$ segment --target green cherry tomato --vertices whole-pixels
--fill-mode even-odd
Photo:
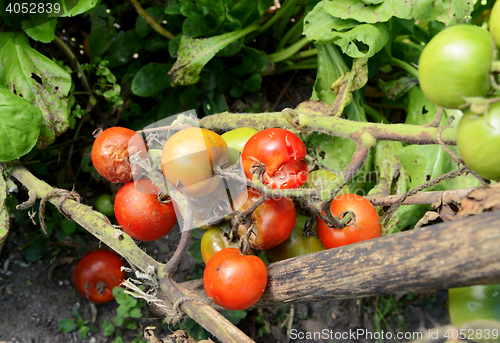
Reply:
[[[493,6],[493,7],[490,14],[489,23],[489,29],[490,31],[493,35],[497,46],[500,48],[500,1],[497,0]]]
[[[462,97],[483,97],[488,93],[491,87],[490,74],[494,46],[491,33],[479,27],[465,24],[452,26],[443,30],[431,39],[422,52],[419,62],[419,80],[421,88],[426,97],[439,106],[447,108],[456,108],[465,103]]]
[[[112,196],[109,194],[102,194],[97,198],[96,203],[96,207],[98,211],[106,215],[107,216],[113,216],[114,214],[114,205]]]
[[[258,132],[258,131],[252,128],[244,127],[240,127],[242,128],[235,129],[227,132],[221,135],[221,136],[226,142],[229,148],[230,157],[229,161],[231,165],[235,163],[239,160],[239,156],[243,149],[246,143],[252,136]]]
[[[479,320],[491,320],[500,321],[500,285],[481,285],[448,289],[448,310],[451,323],[455,326],[459,326],[470,321]]]
[[[308,217],[298,214],[293,232],[283,243],[269,250],[265,250],[265,254],[270,262],[274,262],[308,254],[324,250],[326,249],[317,236],[317,223],[314,224],[311,230],[315,235],[309,237],[303,234],[303,230]]]
[[[483,178],[493,180],[500,180],[500,156],[499,152],[500,142],[500,103],[495,103],[490,105],[486,115],[478,115],[469,111],[465,113],[460,122],[457,131],[457,145],[464,161],[469,167]]]
[[[201,248],[202,258],[206,264],[214,254],[223,249],[231,247],[237,248],[238,247],[237,243],[230,242],[224,235],[224,231],[219,228],[209,228],[204,234],[201,240]]]
[[[328,186],[338,178],[338,175],[331,171],[324,169],[320,169],[314,171],[310,173],[304,187],[309,188],[315,188],[319,190],[328,188]],[[339,194],[345,194],[349,193],[348,187],[344,186]]]

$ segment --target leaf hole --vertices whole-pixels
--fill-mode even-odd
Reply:
[[[31,78],[35,80],[36,82],[42,86],[43,86],[43,81],[39,76],[34,73],[32,73],[31,76]]]

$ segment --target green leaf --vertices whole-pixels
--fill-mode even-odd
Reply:
[[[133,318],[142,318],[142,313],[140,309],[141,308],[134,307],[136,308],[132,308],[129,312],[129,316]]]
[[[60,331],[65,332],[63,333],[68,333],[72,331],[76,328],[76,324],[73,319],[69,318],[62,318],[58,323]]]
[[[117,336],[113,342],[114,343],[124,343],[123,339],[122,338],[118,336],[118,338]]]
[[[0,161],[8,161],[17,159],[26,154],[32,149],[38,140],[42,123],[42,112],[37,108],[23,98],[14,94],[4,87],[0,85]]]
[[[261,86],[262,81],[262,77],[260,73],[256,73],[252,75],[248,78],[248,79],[244,81],[243,86],[246,90],[253,92],[255,92],[259,90]]]
[[[132,320],[124,320],[123,326],[124,326],[128,329],[132,330],[136,330],[138,326],[137,327],[137,322]]]
[[[242,319],[246,318],[247,314],[247,311],[243,310],[239,310],[241,311],[220,311],[220,315],[221,314],[232,323],[232,324],[237,325],[241,322]]]
[[[378,196],[387,196],[391,194],[393,180],[400,173],[401,167],[399,160],[398,152],[403,146],[402,142],[381,141],[374,147],[374,167],[377,177],[377,184],[370,190],[369,195]]]
[[[153,62],[143,66],[135,76],[132,82],[132,92],[136,95],[143,97],[149,97],[153,96],[162,91],[170,86],[168,75],[169,70],[172,66],[171,64],[159,63]]]
[[[64,218],[63,218],[61,222],[61,228],[64,233],[68,235],[71,235],[76,231],[77,223],[71,220]]]
[[[185,35],[181,37],[177,60],[173,66],[169,73],[173,84],[180,85],[188,85],[197,83],[200,77],[201,70],[215,55],[219,51],[232,42],[242,37],[258,28],[256,24],[242,30],[228,33],[213,37],[204,39],[193,39]]]
[[[88,11],[94,8],[101,1],[97,0],[78,0],[75,6],[73,7],[68,11],[62,15],[60,16],[63,17],[73,17]]]
[[[104,321],[101,325],[104,331],[103,334],[104,336],[108,336],[112,335],[115,331],[115,327],[113,324],[106,320],[104,320]]]
[[[53,41],[55,37],[55,31],[57,23],[57,19],[53,19],[42,24],[35,26],[29,23],[29,21],[22,21],[22,27],[25,32],[28,36],[34,40],[39,41],[43,43],[48,43]]]
[[[71,85],[71,76],[56,63],[29,46],[28,38],[23,33],[1,32],[0,37],[0,80],[14,93],[21,96],[26,100],[40,109],[43,116],[42,129],[37,144],[40,149],[46,147],[69,128],[69,116],[66,97]]]
[[[83,326],[79,328],[78,333],[80,337],[80,338],[85,339],[89,338],[88,337],[88,332],[90,331],[90,327],[86,326]]]
[[[390,100],[396,100],[400,98],[409,92],[414,86],[418,85],[418,79],[412,76],[405,76],[385,82],[383,80],[379,80],[379,86],[380,88]]]
[[[46,248],[45,244],[47,240],[46,239],[46,238],[40,235],[37,239],[30,244],[28,246],[26,250],[25,251],[25,259],[30,262],[35,262],[39,260],[44,256],[46,252]]]
[[[473,2],[466,0],[449,1],[445,0],[416,0],[412,2],[398,1],[385,1],[379,4],[373,5],[367,5],[365,1],[361,0],[324,0],[324,6],[326,11],[335,17],[345,19],[354,19],[360,22],[369,23],[386,22],[393,16],[398,18],[409,19],[422,22],[436,20],[449,25],[467,21],[473,9]]]
[[[187,250],[187,253],[193,257],[196,261],[202,263],[204,262],[202,257],[201,250],[201,240],[197,240],[191,244]]]
[[[314,41],[321,44],[334,43],[340,47],[345,54],[353,58],[371,57],[385,46],[389,40],[389,33],[384,23],[368,24],[360,24],[352,20],[344,20],[333,17],[323,9],[324,2],[320,2],[306,17],[304,23],[304,33],[310,41]]]
[[[100,5],[91,10],[90,14],[92,21],[91,35],[87,37],[91,56],[96,57],[101,55],[107,51],[114,40],[116,36],[116,29],[113,24],[115,19],[107,12],[107,7],[104,5]]]
[[[109,62],[108,67],[111,68],[123,65],[129,62],[133,55],[139,51],[142,47],[144,43],[143,39],[133,30],[129,30],[124,32],[122,31],[117,34],[115,38],[113,43],[110,45],[107,57],[106,58]]]

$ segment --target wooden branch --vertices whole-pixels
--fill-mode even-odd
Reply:
[[[497,250],[500,243],[500,211],[482,214],[451,222],[443,223],[334,249],[324,251],[274,263],[268,265],[269,279],[268,286],[264,294],[255,307],[279,306],[286,304],[315,302],[328,300],[356,298],[390,294],[396,292],[423,292],[479,284],[492,284],[500,282],[500,255]],[[185,288],[205,297],[201,279],[180,284]]]

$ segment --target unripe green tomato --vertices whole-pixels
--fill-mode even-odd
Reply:
[[[477,26],[464,24],[449,27],[440,32],[430,40],[422,52],[419,62],[419,80],[421,89],[427,98],[437,105],[447,108],[456,108],[465,103],[464,97],[485,97],[491,88],[490,74],[494,45],[491,33]]]
[[[317,224],[315,223],[311,229],[311,230],[315,235],[308,237],[303,234],[303,229],[308,217],[297,214],[296,221],[294,229],[291,235],[281,244],[271,249],[265,250],[265,254],[270,262],[274,262],[308,254],[324,250],[326,249],[317,236]]]
[[[96,207],[98,211],[106,215],[107,216],[113,216],[114,214],[114,205],[112,196],[109,194],[102,194],[97,198],[96,203]]]
[[[500,48],[500,1],[497,0],[493,6],[493,7],[490,14],[489,21],[489,29],[490,31],[493,35],[497,46]]]
[[[494,180],[500,180],[500,155],[499,151],[500,143],[500,103],[494,103],[488,107],[487,115],[478,115],[470,111],[464,113],[457,130],[457,144],[461,156],[466,164],[475,172],[485,179]]]
[[[207,230],[204,234],[201,240],[201,248],[202,258],[206,264],[214,254],[223,249],[231,247],[238,248],[237,243],[233,243],[228,240],[224,235],[224,231],[222,229],[214,227]]]
[[[455,326],[459,326],[470,321],[479,320],[491,320],[500,321],[500,285],[481,285],[448,289],[448,310],[451,323]]]
[[[304,186],[306,188],[315,188],[319,190],[325,189],[329,187],[329,185],[337,179],[338,175],[333,172],[329,170],[324,169],[320,169],[314,171],[310,173],[308,178]],[[349,193],[348,186],[344,186],[339,194],[345,194]]]
[[[252,136],[258,132],[258,131],[252,128],[244,127],[240,127],[242,128],[235,129],[227,132],[221,135],[221,136],[226,142],[229,148],[230,157],[229,162],[231,165],[235,163],[239,160],[240,153],[241,153],[246,143]]]

